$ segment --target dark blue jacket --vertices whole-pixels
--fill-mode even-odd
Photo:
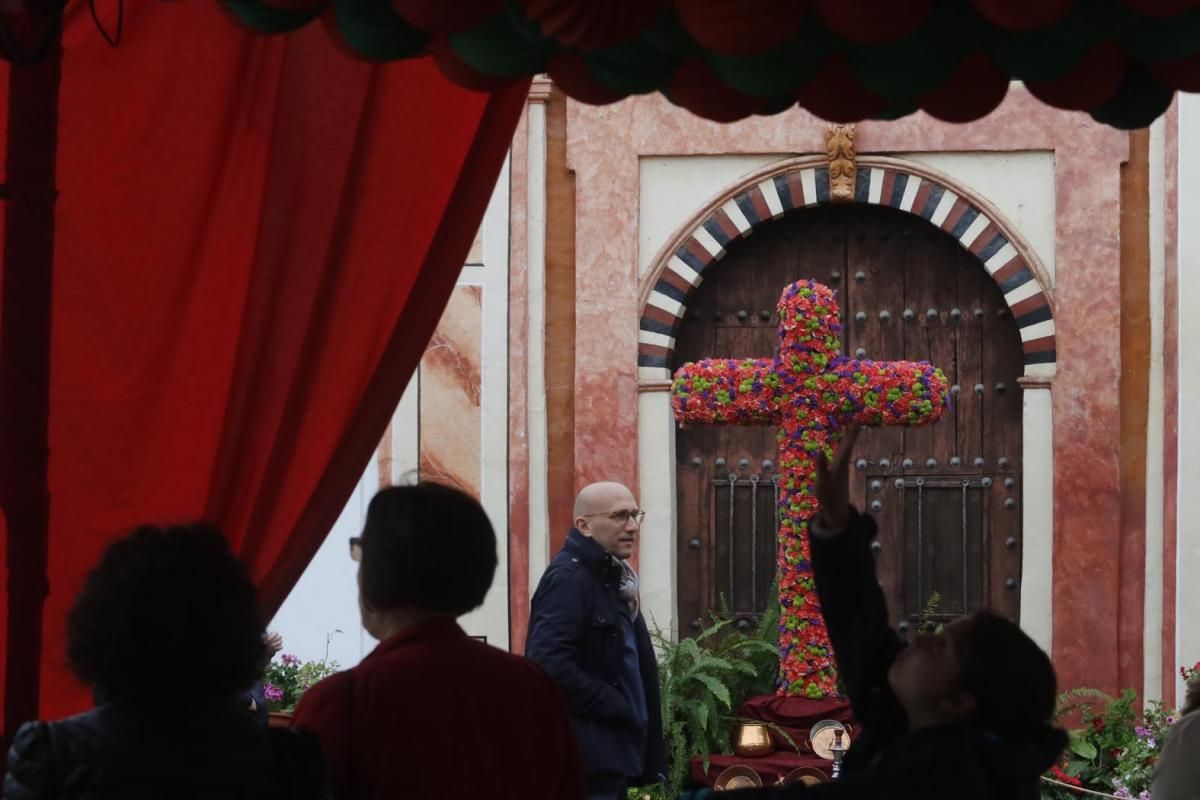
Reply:
[[[9,753],[3,795],[6,800],[205,800],[212,797],[227,800],[323,800],[329,797],[325,764],[317,738],[297,730],[273,729],[257,724],[239,706],[218,704],[166,713],[160,705],[140,705],[118,698],[85,713],[61,721],[25,723],[16,733]]]
[[[666,768],[657,669],[654,652],[643,616],[639,613],[634,621],[642,683],[645,691],[648,719],[644,732],[637,727],[629,700],[619,687],[625,642],[621,626],[622,607],[617,595],[621,574],[620,565],[595,541],[572,528],[562,551],[554,558],[541,579],[533,598],[525,655],[539,664],[565,693],[588,779],[613,775],[622,776],[633,785],[659,782]],[[629,759],[629,741],[645,741],[643,759]]]

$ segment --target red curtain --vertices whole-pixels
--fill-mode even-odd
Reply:
[[[375,447],[447,299],[489,199],[524,100],[527,83],[490,97],[448,83],[428,58],[373,67],[345,56],[317,26],[269,40],[241,30],[214,3],[126,0],[121,45],[111,49],[96,30],[83,3],[71,3],[64,31],[51,327],[49,594],[44,611],[42,652],[8,652],[8,658],[41,660],[40,717],[55,718],[89,706],[89,695],[64,669],[65,614],[85,574],[108,542],[139,522],[209,518],[221,524],[259,583],[267,612],[276,610],[332,525]],[[115,26],[116,1],[96,3],[103,22]],[[163,653],[163,669],[185,654]]]

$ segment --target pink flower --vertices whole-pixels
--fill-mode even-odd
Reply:
[[[280,688],[276,687],[269,683],[266,683],[264,687],[264,694],[267,700],[271,702],[278,702],[282,701],[284,694]]]

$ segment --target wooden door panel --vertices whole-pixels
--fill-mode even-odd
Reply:
[[[960,388],[942,422],[923,429],[870,429],[860,439],[861,468],[852,472],[852,493],[878,520],[880,531],[876,549],[880,581],[899,621],[916,619],[928,598],[917,599],[929,586],[943,593],[943,615],[989,604],[1014,617],[1019,607],[1020,551],[1020,398],[1016,380],[1023,368],[1019,337],[999,291],[979,262],[948,236],[916,218],[888,209],[860,205],[806,209],[756,229],[754,235],[735,244],[724,258],[708,268],[678,333],[674,366],[704,357],[762,357],[774,352],[778,321],[774,308],[786,283],[812,277],[838,290],[843,322],[843,353],[877,359],[932,360]],[[773,469],[776,458],[775,427],[693,427],[677,435],[679,542],[679,614],[684,624],[707,615],[725,595],[737,617],[751,617],[765,608],[776,557]],[[913,487],[918,478],[928,482],[918,532]]]

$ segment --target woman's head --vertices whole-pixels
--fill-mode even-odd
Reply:
[[[1186,690],[1185,701],[1181,711],[1182,714],[1187,714],[1200,709],[1200,677],[1187,681]]]
[[[381,490],[370,503],[362,536],[362,550],[359,574],[360,595],[365,620],[373,613],[398,611],[457,617],[482,605],[498,564],[496,536],[485,512],[477,501],[458,489],[427,481],[416,485],[391,487]]]
[[[178,704],[205,703],[232,697],[255,682],[264,654],[263,623],[255,603],[254,587],[218,530],[205,524],[164,528],[144,526],[109,546],[88,576],[68,616],[67,655],[72,670],[102,698],[127,697]]]
[[[987,610],[947,624],[941,633],[920,637],[901,653],[889,671],[889,684],[915,725],[943,722],[966,722],[992,731],[1006,738],[1017,738],[1049,723],[1054,711],[1057,689],[1055,672],[1048,656],[1016,624]]]

